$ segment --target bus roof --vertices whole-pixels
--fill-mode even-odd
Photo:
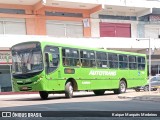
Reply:
[[[14,45],[13,47],[20,44],[34,42],[39,42],[44,45],[41,46],[50,45],[62,47],[71,48],[75,48],[87,50],[92,50],[102,52],[108,52],[115,53],[126,54],[137,55],[142,56],[146,56],[146,54],[131,52],[122,51],[114,50],[110,50],[102,48],[96,48],[86,47],[85,45],[85,47],[69,44],[60,43],[56,42],[44,41],[45,40],[41,41],[37,40],[38,41],[32,41],[24,42]]]
[[[122,51],[116,50],[110,50],[103,48],[92,48],[84,46],[83,48],[83,46],[79,46],[70,44],[65,44],[61,43],[51,42],[41,41],[41,43],[44,43],[46,45],[51,45],[63,47],[70,48],[75,48],[87,50],[92,50],[102,52],[107,52],[116,53],[127,54],[138,55],[142,56],[146,56],[146,54],[131,52]]]

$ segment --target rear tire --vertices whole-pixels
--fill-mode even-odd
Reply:
[[[126,83],[126,82],[122,80],[121,80],[119,84],[119,88],[114,90],[114,94],[119,94],[127,92],[126,91],[126,86],[127,88]]]
[[[153,88],[153,91],[157,91],[157,88]]]
[[[46,100],[47,99],[49,94],[47,93],[49,92],[43,91],[39,91],[39,92],[41,99]]]
[[[104,95],[105,91],[106,90],[95,90],[93,91],[95,95]]]
[[[136,92],[140,92],[140,89],[136,88],[135,89]]]
[[[65,86],[65,94],[66,98],[72,98],[73,96],[73,87],[72,82],[67,82]]]

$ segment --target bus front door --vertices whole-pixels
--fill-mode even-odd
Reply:
[[[45,48],[45,73],[47,86],[45,87],[49,90],[57,90],[58,86],[58,80],[59,74],[58,76],[59,72],[57,71],[59,64],[59,51],[58,47],[48,46]]]

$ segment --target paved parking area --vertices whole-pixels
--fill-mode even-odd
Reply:
[[[127,92],[123,94],[118,95],[118,98],[123,99],[141,100],[148,101],[160,102],[160,91],[158,90],[156,91],[149,91],[151,92],[147,91],[149,92],[143,91],[137,92],[131,91],[133,92]]]

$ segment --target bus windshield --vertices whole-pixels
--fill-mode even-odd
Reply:
[[[41,50],[40,43],[36,42],[32,43],[25,43],[16,45],[12,47],[12,59],[13,65],[12,63],[13,67],[12,69],[13,74],[25,74],[37,72],[42,71],[43,67],[43,61],[42,54]]]

